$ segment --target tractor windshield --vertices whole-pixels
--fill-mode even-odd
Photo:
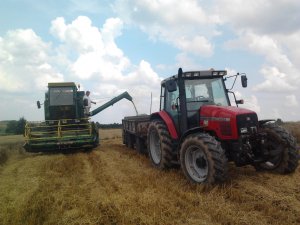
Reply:
[[[52,87],[49,89],[50,93],[50,106],[70,105],[72,105],[74,104],[73,95],[73,88],[71,87]]]
[[[185,87],[187,107],[188,110],[195,110],[199,109],[202,105],[207,104],[212,105],[227,106],[230,104],[227,96],[225,91],[225,87],[222,78],[219,78],[215,79],[202,79],[194,80],[196,79],[189,80],[185,80]]]

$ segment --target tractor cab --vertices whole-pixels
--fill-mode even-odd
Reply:
[[[161,101],[160,110],[166,111],[172,118],[178,133],[182,133],[189,129],[196,127],[199,127],[200,123],[199,111],[202,107],[207,105],[222,106],[226,107],[231,105],[228,95],[231,91],[226,88],[225,83],[227,72],[223,70],[219,71],[213,70],[208,70],[206,71],[199,71],[183,72],[162,81],[161,92]],[[247,79],[245,75],[241,75],[242,87],[247,87]],[[243,102],[241,101],[236,101],[237,105]],[[234,76],[236,78],[239,74]]]

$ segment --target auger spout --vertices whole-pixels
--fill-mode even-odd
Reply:
[[[90,112],[90,116],[93,116],[97,114],[107,108],[111,106],[117,102],[123,99],[124,98],[132,102],[132,98],[126,90],[125,92],[116,97],[115,97],[106,103],[97,108]]]

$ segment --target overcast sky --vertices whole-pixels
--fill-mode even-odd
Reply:
[[[244,99],[246,103],[242,107],[257,111],[259,119],[280,118],[286,121],[300,121],[300,1],[296,0],[214,0],[210,1],[190,0],[57,0],[48,1],[28,0],[0,0],[0,89],[1,93],[0,120],[18,119],[23,116],[28,120],[43,120],[44,112],[36,107],[36,100],[43,101],[48,82],[71,81],[81,85],[81,90],[90,90],[92,99],[96,100],[98,106],[126,90],[132,95],[140,113],[149,113],[151,92],[153,96],[152,112],[158,110],[161,80],[177,73],[178,67],[182,67],[184,71],[210,69],[227,69],[230,74],[245,72],[248,77],[248,88],[242,89],[239,81],[234,89],[239,97]],[[135,114],[133,106],[127,100],[123,100],[92,118],[101,123],[121,122],[122,117]]]

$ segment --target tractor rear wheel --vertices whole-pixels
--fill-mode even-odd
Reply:
[[[262,126],[262,131],[267,134],[265,145],[269,152],[269,158],[266,162],[255,165],[256,170],[265,170],[277,172],[283,174],[294,172],[298,165],[298,153],[296,147],[296,143],[295,139],[287,130],[280,126],[274,123],[267,123]]]
[[[172,140],[168,130],[166,126],[162,121],[158,120],[155,120],[150,123],[148,130],[147,140],[148,144],[148,153],[153,165],[158,168],[162,169],[169,168],[173,166],[172,159],[173,159],[172,148]]]
[[[218,141],[213,137],[208,134],[204,133],[199,133],[190,135],[183,141],[180,152],[180,157],[181,167],[185,176],[191,181],[195,183],[199,183],[210,184],[219,182],[223,182],[227,177],[228,165],[228,161],[225,152]]]

